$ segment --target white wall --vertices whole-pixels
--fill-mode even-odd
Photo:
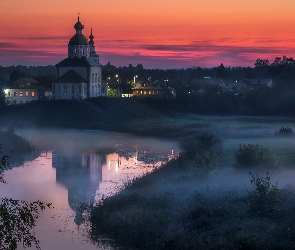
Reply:
[[[89,73],[90,84],[89,82],[90,90],[90,97],[94,97],[101,96],[105,95],[105,91],[103,94],[102,87],[102,71],[101,66],[97,66],[99,67],[91,67]]]
[[[53,83],[52,86],[52,95],[55,100],[66,99],[85,99],[87,96],[87,84],[85,83]],[[81,89],[81,93],[80,91]]]
[[[17,104],[30,102],[36,100],[38,100],[38,90],[36,89],[6,89],[4,90],[5,94],[5,103],[8,105],[13,104]]]
[[[89,68],[89,75],[87,75],[87,67],[60,67],[59,70],[59,77],[66,73],[70,70],[73,70],[86,80],[89,79],[89,97],[107,96],[106,95],[106,89],[104,85],[102,83],[102,70],[101,66],[94,66]],[[104,92],[103,90],[102,88],[104,88]]]

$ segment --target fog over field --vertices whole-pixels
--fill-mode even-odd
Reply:
[[[174,158],[185,153],[180,138],[161,139],[135,136],[129,134],[96,130],[42,129],[16,128],[15,133],[28,139],[39,148],[40,154],[38,158],[26,161],[21,168],[15,168],[6,173],[7,179],[14,188],[3,189],[4,193],[11,197],[32,201],[38,199],[54,203],[56,210],[43,213],[45,218],[40,220],[38,236],[43,244],[43,249],[50,249],[50,238],[46,232],[53,229],[52,236],[56,237],[61,245],[59,230],[69,238],[75,238],[75,242],[85,241],[89,232],[81,223],[80,227],[86,232],[86,236],[76,237],[77,231],[77,209],[80,202],[100,203],[103,194],[114,195],[115,203],[114,209],[120,214],[136,212],[132,208],[125,209],[119,200],[125,196],[131,206],[135,201],[129,197],[140,195],[143,205],[158,204],[152,211],[156,212],[161,203],[168,205],[166,215],[171,216],[182,208],[184,213],[193,206],[204,206],[210,210],[215,206],[224,211],[231,212],[223,204],[235,203],[232,209],[241,206],[243,212],[247,210],[247,202],[239,203],[241,199],[246,199],[254,189],[250,182],[252,177],[249,172],[255,177],[259,176],[265,178],[269,173],[271,185],[278,183],[278,188],[283,190],[288,186],[295,186],[295,141],[293,135],[281,136],[276,132],[282,127],[289,127],[293,129],[293,119],[286,119],[270,117],[233,117],[199,116],[186,116],[185,121],[177,120],[171,125],[179,129],[179,124],[186,122],[184,129],[187,133],[184,137],[184,142],[192,142],[193,150],[204,157],[208,154],[209,166],[201,158],[187,159],[183,158],[178,164]],[[237,169],[235,165],[235,156],[240,144],[257,144],[268,149],[272,154],[276,162],[276,168],[258,168],[253,166]],[[198,135],[214,135],[213,140],[218,141],[216,150],[210,152],[197,147]],[[44,227],[48,216],[53,218],[50,228]],[[168,164],[149,174],[156,167],[168,160]],[[108,244],[96,243],[103,249],[113,248]],[[216,156],[217,164],[210,165]],[[85,249],[92,249],[93,245],[88,242],[89,246]],[[127,189],[123,190],[124,184]]]
[[[251,188],[249,171],[254,174],[265,175],[267,171],[271,171],[271,177],[273,181],[278,181],[281,187],[288,184],[294,184],[292,180],[293,172],[292,167],[295,160],[295,141],[293,136],[289,137],[276,135],[276,131],[283,126],[290,126],[292,129],[293,121],[285,118],[267,117],[232,117],[202,116],[194,115],[190,117],[191,127],[195,124],[201,124],[200,133],[214,134],[216,137],[221,138],[222,154],[220,165],[206,176],[206,178],[202,177],[193,185],[186,183],[185,186],[190,186],[190,189],[195,189],[207,193],[221,193],[235,190],[244,193],[246,189]],[[44,150],[53,148],[67,152],[85,150],[89,152],[93,152],[100,150],[107,152],[112,152],[121,148],[133,148],[138,151],[144,150],[149,152],[160,153],[166,146],[166,142],[158,140],[146,138],[144,140],[144,148],[141,145],[142,138],[130,135],[117,133],[106,133],[99,131],[99,139],[92,134],[97,132],[91,130],[41,129],[17,129],[16,133],[27,138]],[[269,149],[273,154],[278,164],[279,170],[273,171],[269,170],[245,169],[241,172],[234,169],[234,155],[240,144],[250,144],[248,143],[258,144]],[[179,151],[176,144],[171,149],[175,152]]]

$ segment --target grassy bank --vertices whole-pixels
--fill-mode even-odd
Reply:
[[[116,127],[116,124],[120,123],[123,124],[131,121],[149,118],[158,118],[162,116],[157,111],[142,104],[137,103],[131,99],[105,98],[96,98],[83,101],[75,100],[40,101],[32,102],[20,105],[15,105],[0,107],[0,125],[5,126],[26,127],[36,127],[63,128],[86,129],[106,129],[110,126]]]
[[[10,167],[12,167],[16,165],[22,165],[26,157],[34,158],[38,153],[38,148],[34,145],[28,140],[16,134],[15,133],[14,129],[10,128],[7,130],[0,130],[0,156],[5,155],[9,156],[9,159]]]
[[[228,178],[222,182],[218,179],[219,173],[223,171],[220,167],[221,157],[221,141],[211,136],[203,135],[184,142],[183,147],[184,151],[179,158],[172,160],[153,172],[126,185],[125,189],[113,196],[105,199],[92,209],[90,220],[92,224],[91,238],[95,241],[101,234],[114,238],[120,245],[137,249],[292,249],[295,241],[294,231],[295,226],[291,219],[295,214],[295,190],[291,187],[280,188],[275,181],[276,174],[271,171],[271,180],[266,173],[267,169],[250,169],[254,172],[258,171],[259,175],[250,175],[247,170],[231,170],[223,174]],[[239,189],[231,189],[230,185],[235,182],[243,182]],[[242,179],[236,180],[240,173]]]
[[[108,234],[124,246],[133,247],[139,249],[292,249],[294,245],[294,226],[292,222],[294,214],[294,199],[294,190],[281,190],[280,201],[280,208],[262,215],[251,212],[248,205],[252,203],[251,196],[238,197],[232,194],[212,198],[198,193],[192,194],[185,202],[173,193],[143,195],[134,190],[111,198],[93,210],[92,221],[93,225],[92,238],[94,239],[100,233]]]
[[[273,133],[283,124],[292,128],[295,118],[278,117],[220,116],[203,116],[184,113],[177,113],[172,109],[168,109],[170,100],[163,99],[159,104],[156,100],[151,99],[149,104],[144,101],[130,98],[104,98],[94,98],[83,101],[75,100],[65,100],[32,102],[20,105],[16,105],[0,107],[0,126],[8,128],[10,127],[49,128],[84,129],[99,129],[111,131],[124,132],[145,136],[152,136],[170,138],[179,138],[204,132],[213,133],[219,137],[246,137],[250,134],[257,136]]]

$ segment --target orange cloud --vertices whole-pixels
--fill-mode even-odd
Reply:
[[[84,34],[88,36],[92,27],[94,33],[97,51],[101,56],[101,62],[106,63],[110,57],[115,65],[125,65],[146,62],[146,67],[166,67],[169,60],[169,65],[177,67],[198,66],[213,66],[222,62],[226,62],[230,65],[247,65],[252,66],[257,57],[270,58],[283,55],[294,57],[295,21],[293,0],[276,1],[272,0],[250,0],[246,1],[218,0],[205,1],[185,0],[181,1],[169,0],[147,1],[127,0],[123,1],[115,0],[104,1],[88,0],[82,3],[78,0],[51,1],[29,0],[24,1],[14,0],[1,2],[0,15],[4,21],[0,23],[0,46],[4,52],[0,54],[0,64],[5,65],[18,64],[12,60],[20,59],[22,63],[27,61],[27,64],[55,64],[66,56],[68,41],[75,32],[73,26],[77,19],[77,13],[81,13],[81,20],[85,27]]]

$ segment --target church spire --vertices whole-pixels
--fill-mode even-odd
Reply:
[[[78,21],[74,26],[74,27],[76,30],[76,34],[82,34],[82,30],[84,29],[84,24],[83,26],[79,19],[79,14],[78,16]]]
[[[99,62],[99,57],[96,53],[94,41],[94,37],[92,31],[92,27],[91,29],[91,33],[89,37],[90,41],[89,39],[90,56],[90,57],[95,58],[93,59],[97,62]]]
[[[89,43],[92,44],[94,44],[94,39],[93,41],[94,37],[92,33],[92,27],[91,29],[91,33],[89,37],[90,39]]]

